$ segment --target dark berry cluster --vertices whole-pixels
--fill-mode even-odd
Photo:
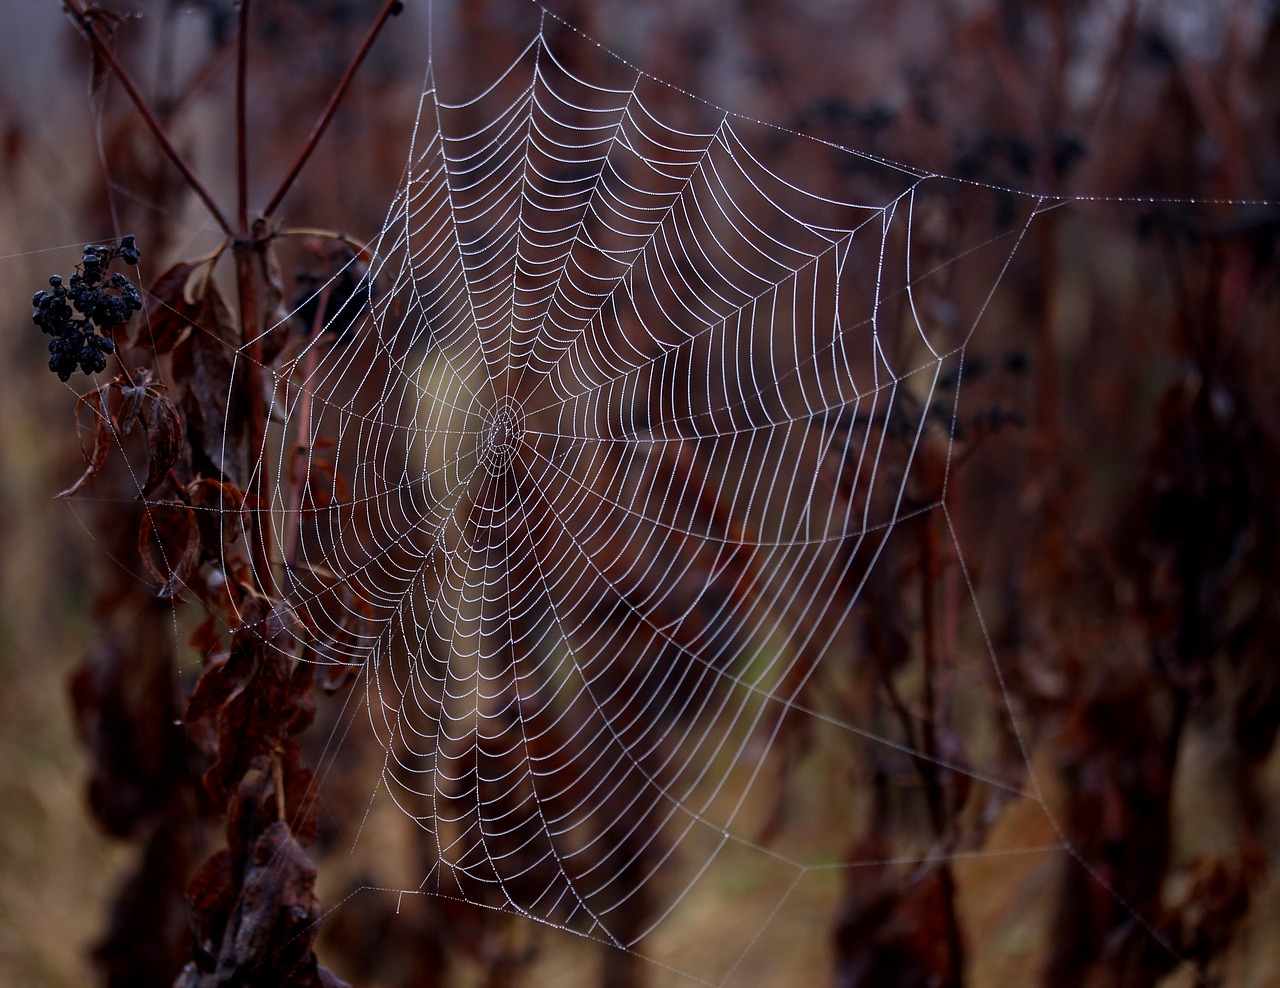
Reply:
[[[106,369],[106,356],[116,351],[111,332],[113,327],[126,323],[143,306],[137,288],[121,273],[107,274],[111,263],[117,258],[129,265],[137,265],[140,255],[133,236],[126,236],[114,245],[87,245],[77,271],[65,285],[61,276],[55,275],[49,279],[50,291],[37,291],[32,299],[34,322],[49,336],[49,369],[65,382],[77,368],[89,375]]]

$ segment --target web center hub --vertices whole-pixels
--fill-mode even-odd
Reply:
[[[525,429],[525,416],[518,403],[509,397],[503,397],[494,407],[486,418],[480,437],[479,456],[481,465],[493,476],[500,476],[508,470],[523,440]]]

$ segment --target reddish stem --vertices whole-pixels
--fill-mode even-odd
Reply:
[[[100,33],[95,19],[86,12],[79,0],[63,0],[65,8],[90,42],[98,56],[108,64],[133,103],[162,150],[183,176],[189,187],[202,201],[219,227],[229,236],[233,235],[232,228],[208,191],[171,141],[167,132],[127,71],[117,58],[109,43]]]
[[[259,243],[239,241],[235,245],[235,264],[240,307],[241,343],[246,362],[244,385],[247,392],[247,408],[249,432],[248,449],[254,457],[253,478],[246,493],[253,506],[247,536],[256,582],[260,589],[268,590],[271,574],[272,519],[270,509],[270,472],[266,452],[266,423],[262,350],[251,251],[259,249]]]
[[[937,665],[934,594],[937,564],[936,530],[930,518],[921,530],[920,589],[921,595],[923,680],[922,687],[924,711],[920,722],[925,757],[916,760],[933,829],[939,842],[947,842],[954,822],[940,776],[939,763],[941,755],[937,737],[938,711],[936,683]],[[950,863],[944,860],[939,863],[938,872],[942,892],[948,952],[949,984],[954,988],[962,986],[964,978],[964,942],[956,907],[956,887]]]
[[[272,216],[290,189],[324,133],[352,80],[386,21],[403,0],[385,0],[375,21],[365,36],[291,167],[262,212],[264,217]]]
[[[238,224],[241,236],[248,232],[248,200],[246,114],[246,91],[250,0],[240,0],[240,11],[237,41],[237,58],[235,92],[235,114],[237,169]]]

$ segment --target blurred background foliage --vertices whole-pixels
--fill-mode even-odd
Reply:
[[[1079,201],[1037,222],[1001,288],[1000,322],[979,348],[994,370],[974,387],[1020,419],[967,463],[957,511],[962,545],[971,551],[1015,712],[1028,729],[1034,764],[1078,854],[1126,897],[1122,907],[1061,852],[1010,880],[1000,858],[956,863],[971,985],[1274,985],[1280,905],[1267,871],[1278,850],[1276,728],[1280,715],[1280,543],[1276,540],[1280,389],[1277,209]],[[1280,200],[1280,6],[1268,0],[1068,1],[583,0],[548,7],[645,71],[723,107],[815,138],[955,176],[1059,196]],[[129,565],[89,530],[102,506],[50,502],[80,472],[71,391],[44,372],[44,340],[30,328],[26,299],[83,244],[131,231],[146,249],[150,276],[220,242],[110,81],[90,91],[90,57],[53,0],[10,0],[0,48],[0,297],[7,299],[0,348],[0,981],[16,985],[80,985],[101,976],[91,957],[135,848],[103,837],[86,808],[87,763],[69,707],[67,677],[104,636],[91,620],[95,590]],[[424,69],[428,11],[414,1],[380,42],[284,212],[289,223],[373,237],[402,174]],[[831,881],[771,930],[761,964],[738,971],[734,984],[812,985],[818,964],[841,984],[925,984],[898,952],[942,933],[903,923],[934,894],[902,875],[853,869],[847,887]],[[215,193],[231,199],[229,1],[134,0],[116,30],[118,44]],[[250,124],[255,196],[267,195],[314,120],[372,11],[360,0],[282,0],[257,9]],[[427,918],[394,919],[395,900],[364,897],[335,915],[322,957],[357,985],[433,984],[416,962],[431,950]],[[438,75],[459,93],[475,91],[508,64],[538,25],[538,8],[518,0],[434,4]],[[593,984],[596,959],[577,939],[542,937],[539,960],[508,983]],[[846,157],[779,130],[773,155],[838,195]],[[1007,813],[1000,821],[1005,848],[1054,841],[1041,822]],[[728,897],[683,935],[712,943],[733,917]],[[503,983],[492,962],[458,956],[455,983]],[[1174,967],[1134,920],[1136,909],[1191,962]],[[140,605],[134,634],[163,633],[172,612]],[[361,879],[333,866],[326,906]]]

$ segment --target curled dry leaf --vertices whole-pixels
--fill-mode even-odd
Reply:
[[[187,498],[195,513],[204,550],[215,560],[224,560],[228,549],[247,525],[247,521],[241,517],[244,507],[244,493],[232,483],[202,477],[189,484],[186,489]]]
[[[266,599],[251,595],[244,603],[242,626],[233,634],[228,652],[214,655],[186,705],[186,719],[189,724],[211,716],[217,719],[215,762],[203,778],[206,790],[217,806],[225,805],[238,781],[251,769],[265,769],[269,756],[287,749],[286,738],[306,726],[314,715],[314,703],[310,695],[311,673],[295,667],[294,650],[296,646],[293,615],[281,605],[271,606]]]
[[[191,900],[203,932],[198,961],[188,964],[174,985],[184,988],[223,988],[234,985],[270,985],[282,988],[338,988],[346,984],[319,966],[312,948],[323,912],[313,890],[317,871],[284,821],[270,823],[257,837],[243,866],[243,882],[237,883],[235,854],[221,851],[200,868],[191,887]],[[227,895],[239,883],[239,896]],[[207,937],[213,932],[218,943]]]
[[[148,454],[148,475],[139,496],[145,497],[154,492],[168,477],[182,450],[182,423],[176,407],[165,397],[152,395],[144,402],[141,413],[145,425]]]
[[[94,758],[89,786],[90,807],[100,824],[111,835],[127,839],[142,831],[176,796],[189,770],[189,753],[174,722],[176,715],[172,669],[163,656],[157,656],[142,642],[118,632],[106,635],[71,678],[69,685],[77,733]]]
[[[201,841],[201,825],[181,814],[173,811],[146,837],[141,855],[123,883],[111,907],[109,924],[104,937],[93,947],[93,957],[106,985],[127,985],[131,988],[169,988],[191,954],[191,936],[185,898],[186,877],[197,860]]]
[[[118,445],[142,422],[145,431],[148,457],[148,472],[140,490],[140,497],[148,497],[165,482],[182,452],[182,420],[175,405],[164,395],[165,385],[153,380],[150,371],[140,370],[132,380],[119,376],[98,389],[80,396],[75,411],[82,454],[86,462],[86,470],[76,482],[56,496],[63,498],[77,493],[102,470],[112,445]],[[86,425],[84,413],[87,409],[93,413],[92,426]]]
[[[114,437],[115,427],[108,412],[104,388],[79,396],[75,410],[76,422],[82,453],[87,465],[85,471],[76,482],[56,495],[57,498],[65,498],[77,494],[101,470]],[[84,428],[82,412],[87,408],[93,410],[94,416],[92,429]],[[87,434],[92,437],[91,442],[86,439]]]
[[[281,772],[283,803],[292,833],[301,844],[305,845],[314,840],[317,834],[317,820],[318,800],[314,788],[314,772],[302,763],[300,745],[291,738],[282,742],[279,752]]]
[[[196,306],[188,303],[184,295],[184,289],[192,273],[193,267],[188,263],[179,263],[170,268],[158,277],[149,289],[144,321],[146,328],[147,338],[138,342],[149,346],[158,355],[168,353],[192,331],[197,314]]]
[[[185,384],[180,402],[187,424],[187,435],[192,447],[193,464],[199,472],[217,475],[243,489],[246,475],[245,429],[248,419],[244,389],[237,385],[235,355],[237,334],[231,313],[216,286],[199,268],[189,273],[183,291],[180,311],[195,328],[174,344],[172,355],[173,378]]]
[[[194,512],[190,507],[179,502],[161,502],[148,506],[140,524],[138,549],[142,562],[152,577],[161,584],[156,596],[165,599],[172,599],[180,593],[198,567],[201,560],[199,531]]]

